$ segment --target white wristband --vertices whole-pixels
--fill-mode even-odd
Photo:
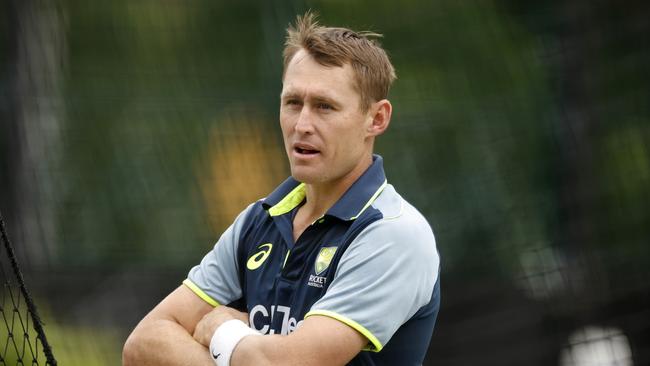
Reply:
[[[213,336],[210,343],[210,350],[211,356],[217,366],[230,366],[230,359],[235,348],[240,341],[245,337],[251,335],[261,335],[260,333],[250,328],[243,322],[239,320],[233,319],[223,323],[222,325],[218,327]]]

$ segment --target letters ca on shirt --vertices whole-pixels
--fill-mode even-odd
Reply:
[[[252,247],[245,261],[245,298],[251,327],[264,334],[279,334],[286,335],[292,332],[302,324],[304,316],[318,299],[324,295],[328,284],[330,269],[333,265],[338,246],[332,244],[316,246],[307,251],[298,249],[293,253],[280,245],[269,242],[265,242]]]

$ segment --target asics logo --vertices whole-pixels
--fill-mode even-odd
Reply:
[[[266,243],[258,246],[259,251],[250,257],[247,262],[247,268],[252,271],[260,267],[268,257],[270,255],[273,245],[270,243]]]

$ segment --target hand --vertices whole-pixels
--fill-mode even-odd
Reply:
[[[207,347],[209,347],[212,337],[217,328],[225,322],[229,320],[235,319],[243,321],[247,325],[249,325],[249,320],[248,313],[241,312],[232,308],[225,306],[218,306],[205,315],[197,324],[192,337],[199,343]]]

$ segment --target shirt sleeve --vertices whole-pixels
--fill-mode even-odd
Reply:
[[[212,306],[225,305],[242,297],[242,289],[239,277],[239,265],[237,259],[237,250],[241,233],[245,225],[248,214],[252,208],[253,204],[238,215],[234,222],[221,236],[211,251],[206,254],[200,263],[192,268],[183,284]]]
[[[305,317],[316,315],[326,316],[339,320],[357,330],[369,340],[366,350],[379,352],[403,323],[409,320],[419,309],[430,302],[438,276],[439,258],[433,233],[427,222],[414,208],[410,207],[416,213],[409,215],[403,215],[398,218],[380,220],[368,226],[350,245],[341,258],[332,282],[324,296],[315,303]]]

